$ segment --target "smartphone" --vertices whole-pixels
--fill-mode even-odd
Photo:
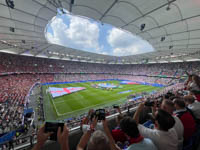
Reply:
[[[105,109],[98,109],[95,111],[95,115],[98,119],[99,120],[105,120]]]
[[[56,122],[46,122],[45,125],[45,133],[49,132],[53,132],[53,134],[51,134],[50,139],[50,140],[57,141],[57,132],[59,127],[61,127],[61,131],[63,131],[64,123]]]

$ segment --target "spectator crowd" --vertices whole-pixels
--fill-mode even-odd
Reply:
[[[189,143],[197,132],[200,118],[200,79],[199,75],[200,73],[199,62],[190,62],[166,64],[149,64],[127,65],[119,65],[103,64],[87,63],[47,59],[12,55],[0,53],[0,115],[0,136],[16,129],[23,123],[23,113],[24,107],[28,104],[27,95],[31,87],[37,82],[41,83],[52,82],[56,82],[88,80],[115,79],[124,79],[141,82],[156,83],[166,85],[167,87],[151,95],[147,95],[142,99],[132,102],[127,102],[119,107],[123,110],[134,107],[141,102],[134,116],[130,117],[120,114],[118,125],[117,127],[120,131],[120,136],[122,139],[116,138],[108,128],[107,121],[105,120],[101,121],[103,131],[96,130],[97,118],[87,121],[89,127],[82,137],[78,146],[77,147],[78,150],[84,149],[87,145],[88,149],[92,149],[96,144],[99,144],[105,148],[110,149],[122,149],[125,147],[129,149],[141,149],[142,146],[145,149],[160,150],[171,149],[181,149]],[[156,101],[159,99],[159,105],[152,105],[151,120],[148,120],[146,124],[140,124],[139,119],[140,114],[146,106],[145,105],[144,98],[149,100]],[[75,127],[81,125],[81,121],[88,115],[84,114],[70,120],[66,120],[69,128]],[[107,106],[106,111],[106,116],[117,113],[116,109]],[[63,137],[67,139],[67,134],[68,130],[66,126]],[[188,77],[188,80],[184,83],[182,83],[182,76]],[[39,136],[43,134],[41,129]],[[59,141],[63,141],[61,137]]]
[[[161,97],[160,101],[155,97],[147,100],[145,99],[141,99],[136,111],[134,115],[126,114],[122,114],[121,107],[115,107],[116,111],[120,114],[116,117],[116,125],[114,129],[110,130],[106,116],[104,119],[99,117],[99,115],[94,115],[94,110],[90,110],[87,116],[83,119],[82,126],[83,134],[77,146],[77,150],[83,150],[86,148],[89,150],[94,150],[92,149],[101,150],[103,149],[108,150],[119,150],[123,149],[132,150],[183,150],[187,149],[194,150],[198,148],[200,137],[200,101],[197,99],[196,94],[199,94],[200,90],[193,91],[190,86],[193,81],[188,81],[183,88],[176,91],[169,91]],[[69,150],[68,139],[69,128],[65,125],[63,132],[59,134],[60,130],[58,130],[57,137],[62,149]],[[50,134],[45,133],[41,132],[42,128],[41,127],[38,137],[38,142],[32,150],[40,149],[41,145],[40,143],[44,143],[44,141],[40,142],[41,136],[49,136]],[[140,116],[144,110],[150,108],[150,113],[145,113],[151,118],[143,120],[143,124],[140,120]],[[64,148],[62,142],[60,141],[61,137],[60,138],[61,134],[65,135],[64,141],[66,142]],[[196,83],[198,86],[199,88],[199,83]],[[47,137],[44,139],[47,140]]]

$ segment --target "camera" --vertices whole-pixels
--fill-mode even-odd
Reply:
[[[53,132],[54,133],[50,135],[50,140],[57,141],[57,132],[59,127],[61,127],[61,131],[63,131],[64,123],[58,122],[46,122],[45,125],[45,133],[49,132]]]
[[[95,118],[96,116],[98,120],[105,120],[105,109],[97,109],[95,112]]]
[[[153,107],[155,102],[156,101],[146,101],[145,104],[145,106]],[[157,102],[157,107],[161,106],[160,105],[160,102],[158,100]]]
[[[120,107],[117,105],[113,105],[113,109],[114,108],[116,109]]]
[[[154,101],[146,101],[145,104],[145,106],[150,106],[150,107],[154,106]]]

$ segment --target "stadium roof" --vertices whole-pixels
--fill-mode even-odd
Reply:
[[[174,62],[192,60],[199,60],[200,56],[200,0],[14,0],[14,9],[10,8],[13,0],[0,0],[0,52],[13,53],[23,55],[30,55],[38,57],[44,57],[67,60],[93,62],[106,63],[120,63],[124,64],[135,63],[143,63],[147,62],[151,63],[162,62]],[[110,24],[114,26],[128,31],[141,37],[149,42],[155,48],[155,52],[143,54],[128,56],[117,57],[91,53],[48,43],[45,37],[45,28],[48,23],[57,13],[57,8],[63,8],[76,15],[85,16],[101,22]]]

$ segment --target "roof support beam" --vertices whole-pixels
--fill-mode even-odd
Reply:
[[[21,21],[11,18],[9,18],[1,16],[0,17],[1,18],[13,21],[18,22],[25,24],[26,24],[38,27],[43,29],[45,27],[41,26],[38,25],[34,24],[33,24],[26,22]]]
[[[189,45],[187,46],[192,45],[200,45],[200,43],[198,44],[186,44],[174,45],[172,46],[184,46],[187,45],[185,46]],[[161,46],[164,47],[170,47],[168,46]]]
[[[36,41],[30,40],[25,40],[25,43],[23,43],[20,41],[25,39],[15,39],[17,40],[12,39],[8,39],[4,40],[5,39],[0,39],[1,40],[6,41],[8,43],[19,43],[26,46],[26,45],[31,44],[39,44],[43,43],[44,44],[48,44],[45,42]],[[10,41],[7,41],[8,40]],[[11,42],[11,40],[12,40],[12,41]]]
[[[172,3],[176,1],[177,0],[172,0],[170,1],[169,1],[166,3],[148,12],[137,18],[122,26],[121,28],[123,28],[128,25],[140,19],[141,18],[142,18],[160,9],[168,5],[170,4],[168,3]]]
[[[115,0],[111,5],[104,13],[99,20],[101,21],[103,18],[112,8],[118,1],[119,0]]]
[[[171,33],[165,36],[168,36],[178,34],[184,33],[188,32],[199,31],[200,29],[195,29],[191,30],[183,31],[181,32]],[[149,40],[159,38],[165,35],[161,35],[159,36],[147,39],[145,40]]]
[[[198,17],[200,17],[200,15],[194,15],[196,16],[192,16],[187,18],[182,19],[172,22],[158,26],[157,27],[151,28],[147,30],[142,31],[142,32],[136,34],[140,34],[144,32],[151,31],[151,30],[163,27],[169,25],[180,22],[190,19]]]
[[[53,45],[47,45],[46,47],[39,51],[35,54],[33,55],[36,56],[41,53],[43,52],[51,46]]]
[[[24,48],[24,50],[19,52],[18,54],[20,54],[18,55],[22,54],[27,51],[30,51],[31,49]],[[45,43],[41,44],[37,47],[43,46],[41,45],[45,45]],[[33,47],[35,46],[33,45],[32,45]],[[30,46],[31,46],[31,45],[30,44]]]
[[[48,22],[48,20],[44,18],[42,18],[38,16],[36,16],[28,12],[26,12],[22,10],[15,8],[15,10],[25,14],[27,14],[33,17],[38,18],[47,22]],[[9,7],[7,5],[0,3],[0,5],[4,6],[5,7]]]
[[[197,38],[193,38],[181,39],[175,40],[163,42],[153,43],[153,45],[162,44],[174,42],[178,41],[191,40],[200,39],[200,37],[195,37]],[[150,42],[151,44],[151,41]]]
[[[29,32],[34,32],[40,34],[44,34],[44,32],[41,32],[30,30],[20,28],[16,28],[14,29],[19,30]],[[8,31],[10,27],[8,26],[7,26],[0,25],[0,27],[4,28],[8,28]]]
[[[40,5],[45,8],[49,9],[49,10],[54,12],[56,15],[57,12],[50,8],[45,5],[42,4],[35,0],[31,0],[34,2]]]
[[[14,33],[15,34],[11,33],[1,33],[2,36],[3,34],[6,35],[11,35],[15,36],[16,35],[28,37],[39,38],[40,39],[44,37],[33,36],[29,35],[18,34]],[[11,38],[11,40],[12,40],[12,39]],[[45,39],[45,41],[46,41],[46,40]]]

